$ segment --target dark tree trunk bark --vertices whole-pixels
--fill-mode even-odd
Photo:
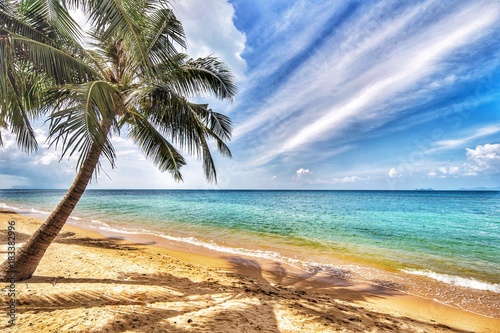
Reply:
[[[5,260],[0,266],[0,281],[17,281],[28,279],[33,275],[48,247],[58,234],[66,222],[85,190],[97,165],[102,149],[99,145],[93,144],[74,181],[63,199],[45,222],[23,246],[17,250],[14,260]],[[109,132],[110,126],[102,126],[106,134]]]

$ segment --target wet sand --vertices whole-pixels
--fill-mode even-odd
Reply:
[[[301,271],[277,262],[195,251],[173,244],[144,242],[140,239],[120,240],[72,226],[66,226],[56,240],[49,248],[32,279],[16,283],[16,325],[8,326],[8,284],[4,282],[1,296],[0,331],[5,332],[500,332],[500,319],[486,317],[378,285],[341,278],[332,275]],[[15,221],[17,246],[24,242],[43,221],[9,212],[0,212],[0,239],[2,259],[6,258],[7,221]]]

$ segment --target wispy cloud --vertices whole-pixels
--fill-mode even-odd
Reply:
[[[445,150],[453,149],[462,147],[468,143],[474,140],[481,138],[490,136],[495,134],[500,133],[500,124],[496,125],[490,125],[479,128],[475,130],[471,133],[466,134],[465,136],[453,139],[447,140],[442,140],[435,143],[435,147],[430,149],[425,152],[426,154],[430,154]]]
[[[271,141],[264,136],[259,143],[260,151],[258,159],[252,158],[255,164],[264,164],[284,154],[295,154],[322,141],[335,139],[345,143],[345,131],[361,134],[379,127],[396,118],[403,113],[409,99],[428,99],[421,86],[437,87],[450,86],[462,79],[455,74],[446,72],[449,60],[445,57],[467,47],[474,48],[475,43],[489,34],[492,26],[498,25],[500,14],[498,7],[485,6],[484,2],[471,2],[453,12],[440,13],[436,18],[432,16],[439,2],[428,1],[399,13],[392,19],[383,18],[384,4],[378,4],[349,24],[341,25],[315,53],[314,57],[309,58],[263,106],[256,114],[235,129],[236,140],[253,140],[262,136],[263,130],[276,129]],[[420,24],[423,19],[428,24]],[[454,69],[459,74],[461,69]],[[470,64],[459,64],[466,67]]]

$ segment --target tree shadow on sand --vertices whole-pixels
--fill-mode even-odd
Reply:
[[[123,238],[115,237],[102,238],[80,237],[75,237],[76,234],[72,232],[63,232],[58,235],[54,241],[55,243],[66,244],[109,249],[132,250],[138,250],[140,246],[154,245],[152,243],[120,243],[116,241],[123,241]],[[16,230],[15,235],[16,246],[19,247],[20,244],[28,240],[31,236],[30,234],[22,233]],[[8,230],[0,229],[0,245],[6,245],[8,241]],[[7,253],[7,251],[0,251],[0,253]]]
[[[81,308],[100,308],[104,311],[113,312],[113,316],[106,325],[100,328],[92,329],[91,332],[123,332],[129,330],[140,332],[182,332],[186,331],[207,332],[230,332],[231,330],[245,332],[258,331],[279,332],[274,314],[271,307],[263,305],[246,291],[243,285],[225,285],[215,281],[194,282],[187,278],[182,278],[166,273],[147,274],[133,273],[125,273],[120,275],[123,280],[103,279],[63,279],[58,283],[95,283],[95,290],[60,293],[56,292],[35,297],[19,297],[18,302],[18,313],[33,312],[39,313]],[[52,277],[35,276],[26,283],[37,283],[48,282]],[[151,291],[132,287],[135,286],[152,286]],[[263,316],[267,317],[266,324],[261,323]],[[100,289],[107,290],[104,294]]]
[[[123,240],[123,238],[119,237],[96,238],[86,237],[75,237],[76,234],[72,232],[63,232],[58,235],[54,241],[54,242],[62,244],[78,245],[82,246],[102,248],[110,249],[123,250],[138,250],[139,246],[152,245],[151,243],[144,244],[140,243],[133,243],[127,244],[118,242]]]
[[[84,308],[89,310],[87,321],[91,322],[106,313],[107,321],[103,324],[88,327],[88,332],[102,333],[107,332],[277,332],[285,331],[328,332],[339,330],[361,332],[368,328],[372,331],[399,331],[416,332],[415,327],[435,332],[464,332],[407,318],[400,318],[364,309],[351,303],[391,295],[397,292],[389,289],[373,286],[350,294],[345,292],[352,283],[342,279],[336,274],[319,276],[318,272],[291,273],[279,263],[274,263],[271,269],[265,270],[257,261],[236,257],[229,257],[230,269],[225,273],[228,278],[226,282],[218,281],[216,275],[203,281],[196,282],[188,278],[175,276],[167,272],[148,274],[137,272],[122,273],[115,279],[81,278],[62,278],[56,283],[93,284],[92,290],[59,293],[55,285],[54,291],[43,295],[19,296],[17,309],[19,313],[48,314],[58,314],[65,310]],[[50,282],[54,277],[36,276],[25,283],[37,283]]]

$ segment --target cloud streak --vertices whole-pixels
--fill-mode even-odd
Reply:
[[[390,20],[381,16],[385,8],[380,3],[350,24],[342,25],[308,61],[301,64],[300,68],[286,82],[263,106],[255,116],[249,118],[235,129],[236,140],[249,140],[249,136],[258,137],[269,127],[279,128],[270,139],[263,138],[256,149],[258,158],[252,158],[253,165],[263,165],[279,157],[302,153],[305,149],[321,142],[337,140],[346,144],[345,133],[357,127],[357,135],[351,135],[351,140],[365,133],[380,127],[406,113],[405,105],[411,99],[413,103],[428,102],[427,89],[451,86],[464,78],[456,74],[442,73],[448,67],[449,57],[465,48],[473,48],[477,42],[491,33],[492,27],[497,26],[500,19],[499,11],[475,1],[450,13],[441,13],[426,25],[418,24],[436,10],[437,2],[427,1],[415,7],[407,8]],[[461,69],[457,68],[455,72],[461,75]]]
[[[474,132],[462,137],[454,139],[444,140],[439,141],[435,143],[435,147],[426,151],[425,153],[428,154],[434,153],[445,150],[454,149],[461,147],[466,144],[472,141],[477,139],[494,135],[500,132],[500,124],[496,125],[490,125],[479,128],[474,131]]]

